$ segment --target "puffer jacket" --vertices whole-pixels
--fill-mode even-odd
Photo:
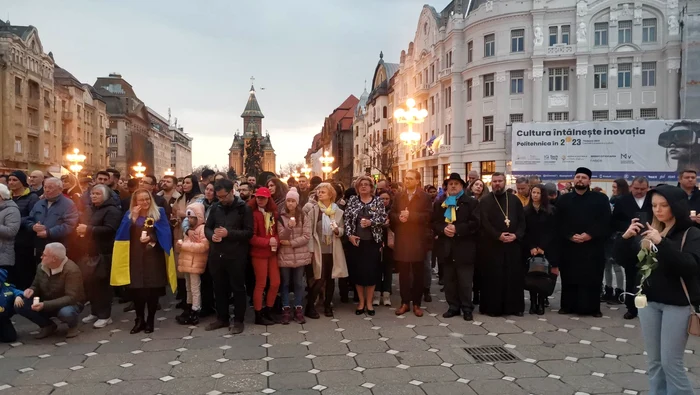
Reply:
[[[14,246],[16,236],[20,228],[21,218],[19,210],[15,202],[11,200],[0,200],[0,267],[14,266],[15,262],[15,253]]]
[[[290,268],[294,268],[308,265],[311,261],[311,253],[308,247],[311,236],[311,223],[307,214],[304,214],[301,209],[296,210],[299,214],[304,216],[304,218],[295,218],[296,224],[294,228],[289,229],[288,225],[291,218],[284,208],[278,219],[277,227],[280,241],[288,240],[291,245],[280,245],[278,252],[278,264],[280,268],[286,267]]]
[[[205,209],[203,204],[199,203],[193,203],[187,206],[186,216],[192,215],[197,217],[198,221],[196,226],[189,235],[185,235],[183,240],[177,240],[180,247],[180,251],[177,270],[181,273],[201,274],[205,272],[208,257],[209,243],[205,234]]]
[[[13,196],[13,200],[17,205],[20,212],[22,225],[15,239],[15,245],[21,248],[24,247],[33,249],[33,246],[35,234],[29,225],[29,215],[35,204],[39,201],[39,196],[31,192],[30,188],[25,188],[24,192],[21,195]]]

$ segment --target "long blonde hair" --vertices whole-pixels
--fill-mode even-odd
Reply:
[[[156,204],[154,198],[148,190],[141,188],[139,188],[132,194],[130,202],[130,216],[133,223],[135,223],[138,218],[140,213],[140,209],[133,210],[137,205],[137,198],[139,194],[144,193],[148,194],[150,199],[150,204],[146,216],[151,217],[156,221],[160,220],[160,215],[159,208]]]
[[[658,220],[654,214],[653,216],[651,227],[656,230],[660,233],[661,237],[666,237],[668,233],[673,227],[677,221],[674,216],[669,226],[666,226],[666,224]],[[651,249],[651,241],[648,239],[643,239],[641,243],[642,248],[649,250]]]

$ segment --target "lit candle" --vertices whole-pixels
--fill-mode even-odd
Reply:
[[[33,305],[38,305],[40,302],[40,298],[38,297],[34,297],[33,300]]]

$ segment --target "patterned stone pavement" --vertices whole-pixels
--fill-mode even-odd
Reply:
[[[30,334],[35,328],[20,316],[16,319],[21,341],[14,344],[0,344],[0,394],[181,394],[264,393],[345,395],[366,394],[384,395],[401,394],[470,395],[539,394],[546,395],[583,394],[644,394],[648,388],[642,341],[637,320],[623,321],[624,306],[603,308],[605,316],[600,318],[562,316],[548,310],[545,316],[492,318],[476,314],[474,323],[467,323],[460,316],[444,320],[441,315],[447,307],[440,293],[428,304],[425,316],[420,318],[410,315],[395,317],[393,308],[377,307],[376,317],[354,316],[354,305],[337,305],[335,319],[310,320],[303,326],[296,324],[263,327],[247,324],[244,334],[230,337],[226,331],[204,332],[208,318],[194,328],[175,324],[176,311],[169,308],[159,312],[156,333],[129,335],[134,313],[122,313],[118,305],[114,324],[98,331],[84,324],[80,336],[66,341],[62,336],[65,330],[48,339],[35,341]],[[466,347],[501,344],[518,358],[515,362],[478,363],[465,352]],[[700,340],[690,339],[685,361],[695,387],[700,389]],[[552,300],[552,309],[558,308],[557,293]]]

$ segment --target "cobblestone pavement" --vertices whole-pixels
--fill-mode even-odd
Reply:
[[[156,333],[129,335],[134,313],[121,313],[121,306],[115,306],[115,324],[99,330],[83,324],[78,338],[64,340],[65,329],[49,339],[35,341],[29,332],[37,329],[20,317],[15,317],[21,340],[14,344],[0,344],[0,394],[181,394],[264,393],[345,395],[366,394],[384,395],[401,394],[469,395],[506,394],[644,394],[648,388],[642,340],[637,320],[623,321],[624,306],[603,306],[604,318],[561,316],[550,310],[543,316],[492,318],[475,313],[475,322],[465,322],[460,316],[444,320],[441,315],[446,309],[443,295],[436,293],[421,319],[410,314],[396,318],[393,308],[377,307],[376,317],[355,316],[353,304],[337,304],[336,317],[308,321],[304,326],[295,324],[264,327],[252,325],[248,318],[244,334],[231,337],[223,330],[205,333],[204,328],[210,317],[194,328],[175,324],[176,310],[168,308],[158,313]],[[498,344],[516,355],[516,362],[476,363],[464,348]],[[685,361],[696,389],[700,387],[700,341],[690,339]],[[551,308],[559,307],[556,295]]]

